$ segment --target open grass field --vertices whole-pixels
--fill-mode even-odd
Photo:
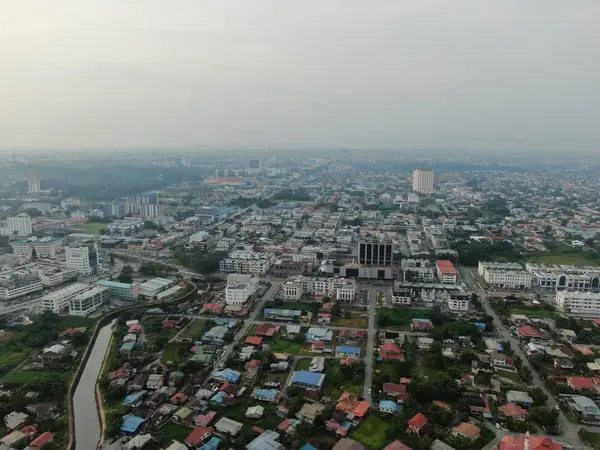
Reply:
[[[161,357],[161,362],[171,362],[176,365],[182,362],[189,356],[191,356],[190,352],[191,344],[179,343],[167,343],[164,347]]]
[[[206,326],[206,320],[202,319],[196,319],[190,323],[184,331],[181,336],[183,338],[199,338],[203,333]]]
[[[310,358],[302,358],[304,359],[300,359],[296,365],[296,366],[295,370],[300,371],[305,370],[303,371],[307,371],[309,368],[311,360]]]
[[[4,353],[0,354],[0,367],[4,368],[8,367],[12,368],[18,365],[27,358],[29,354],[24,352],[13,352],[11,353]]]
[[[326,376],[323,388],[324,392],[329,393],[334,401],[337,401],[343,392],[346,391],[357,394],[362,394],[363,386],[355,384],[349,381],[344,381],[340,382],[340,368],[339,361],[335,360],[328,360],[325,372]]]
[[[554,318],[558,316],[555,312],[544,309],[539,309],[517,308],[510,308],[509,311],[510,314],[520,314],[525,315],[529,317],[550,318]]]
[[[91,330],[95,324],[97,320],[92,318],[76,316],[60,316],[59,321],[60,327],[66,329],[70,328],[85,327]]]
[[[100,229],[105,229],[107,226],[107,224],[101,223],[86,223],[84,224],[79,224],[76,228],[81,230],[83,232],[81,233],[90,234],[99,234]]]
[[[518,373],[512,372],[513,371],[501,370],[497,370],[497,375],[502,378],[505,378],[518,385],[522,385],[523,383]]]
[[[368,319],[359,317],[353,317],[351,318],[341,318],[336,321],[336,325],[345,327],[354,328],[368,328]]]
[[[377,308],[377,323],[380,328],[397,328],[403,330],[409,330],[412,320],[416,318],[423,319],[429,319],[433,311],[429,309],[407,308],[400,309],[382,308]]]
[[[2,379],[2,383],[9,385],[23,385],[36,384],[50,375],[55,374],[65,379],[65,381],[71,376],[69,373],[65,373],[37,371],[22,371],[9,374]]]
[[[595,266],[600,265],[596,260],[586,258],[585,254],[554,254],[551,253],[547,254],[540,255],[535,258],[535,262],[542,263],[560,264],[575,265],[573,264]]]
[[[302,344],[280,338],[278,338],[270,344],[269,351],[275,353],[287,353],[295,355],[299,353],[301,348],[302,348]]]
[[[193,429],[183,425],[177,424],[169,420],[164,426],[160,428],[160,433],[167,437],[178,441],[183,442],[192,431]]]
[[[385,446],[389,439],[387,435],[387,432],[390,426],[388,422],[373,414],[371,414],[362,422],[355,432],[352,433],[351,437],[364,445],[371,450],[380,450]]]

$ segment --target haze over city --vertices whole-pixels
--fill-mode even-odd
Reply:
[[[273,0],[235,1],[124,2],[112,0],[92,4],[73,0],[49,2],[23,0],[3,3],[0,18],[0,149],[95,149],[174,146],[202,148],[281,149],[318,148],[468,148],[478,152],[523,150],[592,152],[597,148],[600,111],[599,67],[600,3],[594,0],[527,2],[512,0],[498,2],[429,0],[420,2],[358,1],[282,2]]]

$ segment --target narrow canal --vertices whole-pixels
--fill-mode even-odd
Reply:
[[[96,404],[95,389],[96,382],[100,374],[104,358],[106,354],[110,340],[114,321],[100,329],[92,350],[75,391],[73,399],[75,428],[76,450],[91,450],[96,449],[100,437],[101,429],[100,420]]]

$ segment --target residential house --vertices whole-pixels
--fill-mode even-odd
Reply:
[[[14,411],[4,416],[4,421],[5,427],[9,430],[13,430],[21,427],[26,424],[29,420],[29,415],[21,412]]]
[[[247,418],[254,419],[261,419],[264,413],[264,407],[259,405],[255,405],[257,406],[252,406],[248,408],[245,414],[246,419]]]
[[[422,429],[429,423],[428,419],[423,413],[418,413],[410,419],[408,423],[408,430],[406,431],[416,434],[420,434]]]
[[[399,402],[403,402],[407,397],[407,389],[406,385],[402,384],[390,383],[383,383],[382,388],[383,392],[388,396],[397,398]]]
[[[317,403],[305,403],[295,416],[299,419],[308,422],[312,424],[316,418],[318,416],[325,410],[325,406],[321,404]]]
[[[404,361],[405,357],[403,350],[397,345],[391,342],[386,342],[380,347],[379,352],[380,357],[384,360],[389,360]]]
[[[320,390],[322,386],[325,379],[325,374],[316,372],[300,371],[295,371],[292,376],[291,385],[298,386],[310,390]]]
[[[395,402],[388,400],[380,400],[380,401],[378,405],[379,410],[384,413],[394,414],[402,412],[403,409],[402,405],[399,404]]]
[[[550,438],[546,436],[532,436],[528,433],[517,436],[505,435],[494,449],[495,450],[563,450],[563,445],[554,441]]]
[[[510,403],[519,405],[520,406],[528,408],[533,405],[533,399],[526,392],[510,390],[506,394],[507,401]]]
[[[463,422],[451,430],[454,436],[460,436],[470,440],[470,441],[474,441],[478,439],[481,435],[481,429],[475,425],[468,422]]]
[[[367,450],[367,447],[350,438],[342,438],[333,446],[332,450]]]
[[[246,449],[249,450],[284,450],[284,445],[278,442],[279,437],[279,433],[275,432],[271,430],[266,430],[249,443],[247,444]]]
[[[336,357],[350,357],[359,358],[361,353],[361,349],[359,347],[343,346],[336,346],[335,353],[336,351]]]
[[[215,425],[215,429],[220,432],[229,434],[233,436],[237,435],[242,428],[243,424],[235,421],[226,417],[222,417]]]
[[[164,384],[164,376],[160,374],[151,374],[148,378],[146,385],[147,389],[154,390],[160,389]]]
[[[581,420],[585,422],[600,422],[600,409],[592,399],[580,395],[576,395],[569,398],[567,403],[569,407],[577,416]]]
[[[416,318],[412,320],[411,325],[411,331],[428,331],[433,329],[434,327],[432,321],[428,319],[422,319]]]
[[[431,347],[434,341],[433,339],[425,337],[419,337],[417,338],[418,344],[418,348],[421,350],[429,350]]]
[[[508,404],[502,406],[498,408],[498,410],[502,417],[506,418],[510,418],[514,420],[521,421],[525,420],[528,415],[528,410],[520,407],[516,404],[510,403],[506,403]]]
[[[386,446],[383,450],[412,450],[412,449],[404,444],[400,441],[396,440]]]
[[[580,391],[584,390],[593,391],[597,391],[597,389],[592,378],[585,377],[579,376],[571,376],[567,378],[567,384],[575,391]]]
[[[204,441],[208,439],[212,435],[214,431],[214,427],[197,427],[186,437],[185,441],[186,445],[192,447],[196,447],[200,445]]]

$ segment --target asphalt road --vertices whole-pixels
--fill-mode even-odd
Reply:
[[[363,389],[363,396],[365,400],[372,404],[372,397],[371,393],[372,385],[374,358],[373,359],[377,330],[375,324],[375,316],[377,305],[377,289],[368,289],[368,298],[367,302],[368,306],[368,327],[367,331],[368,335],[367,342],[367,346],[364,358],[365,364],[365,373]]]

